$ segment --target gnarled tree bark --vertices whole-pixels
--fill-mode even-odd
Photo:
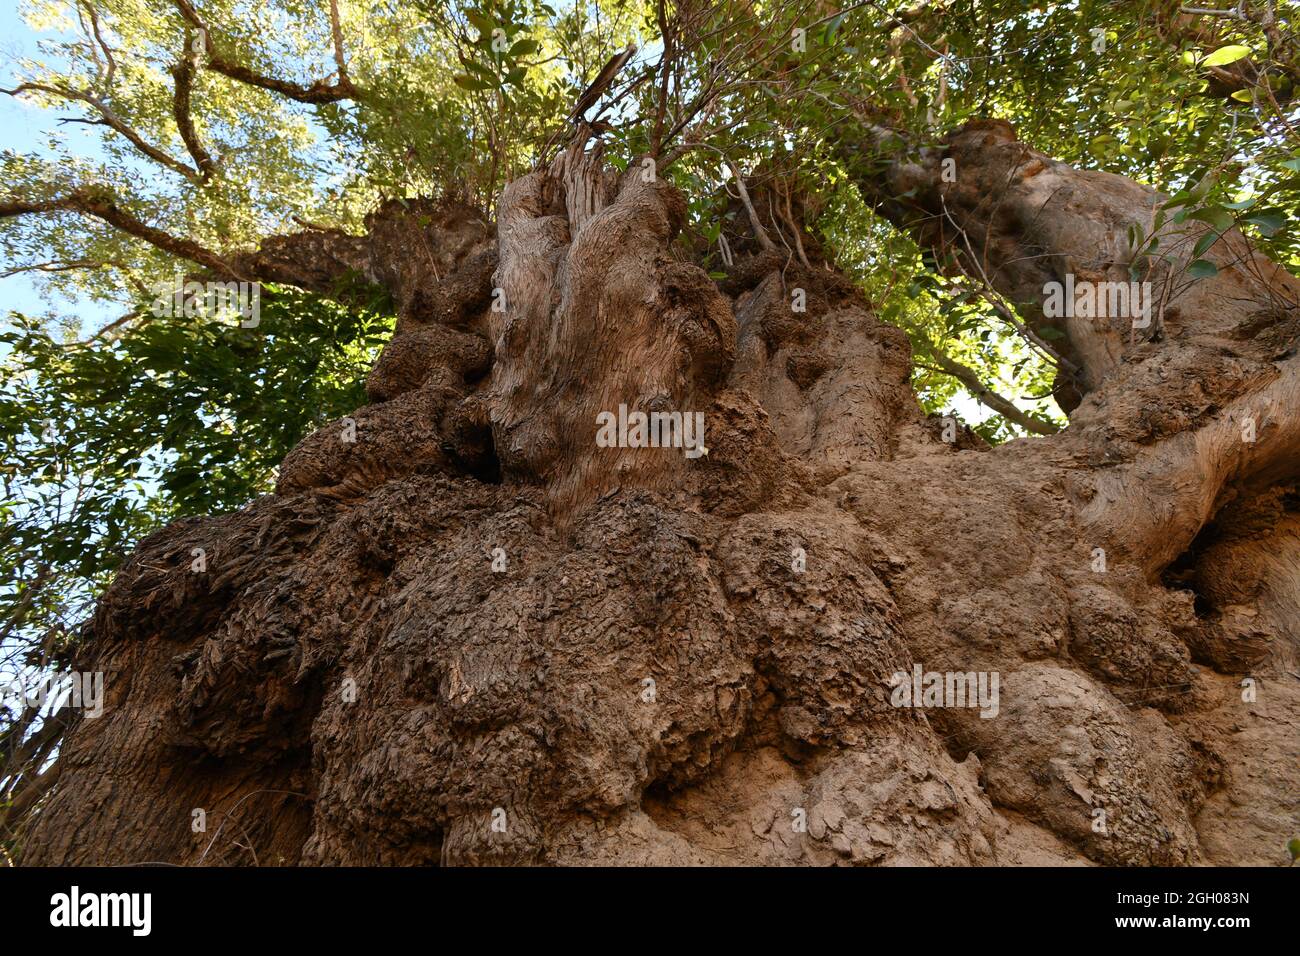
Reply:
[[[393,288],[402,318],[367,382],[372,404],[308,437],[284,462],[277,492],[232,515],[180,522],[144,541],[100,603],[79,667],[106,671],[107,708],[65,741],[59,780],[24,840],[27,863],[831,862],[968,864],[1091,860],[1106,863],[1280,862],[1300,784],[1295,750],[1300,691],[1286,672],[1297,652],[1295,281],[1227,235],[1214,252],[1220,275],[1165,297],[1158,334],[1142,341],[1108,322],[1065,322],[1079,402],[1064,433],[988,448],[968,435],[949,443],[911,393],[907,336],[877,320],[856,288],[827,264],[795,201],[777,221],[728,220],[735,264],[718,284],[680,252],[683,198],[664,182],[606,168],[585,133],[556,160],[507,187],[494,230],[469,211],[446,206],[375,219],[368,238],[330,238],[313,283],[344,267]],[[1136,183],[1058,164],[1019,143],[1005,124],[977,123],[953,133],[942,152],[883,155],[861,177],[888,215],[1019,303],[1033,303],[1050,277],[1127,273],[1121,245],[1129,222],[1150,220],[1154,196]],[[598,446],[596,416],[618,409],[704,412],[708,453]],[[894,707],[894,674],[922,671],[999,674],[999,710]],[[284,250],[263,249],[260,269],[306,269]],[[1242,702],[1242,677],[1258,682],[1258,701]],[[942,159],[957,159],[957,182],[944,183]],[[1254,415],[1257,440],[1242,441],[1241,420]],[[192,549],[205,549],[207,571],[191,571]]]

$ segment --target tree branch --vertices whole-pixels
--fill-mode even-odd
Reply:
[[[338,81],[331,83],[326,80],[317,80],[307,86],[263,75],[220,54],[214,46],[209,29],[189,0],[174,0],[183,18],[199,31],[206,57],[205,68],[240,82],[280,94],[296,101],[311,104],[336,102],[356,98],[360,93],[348,76],[343,62],[341,30],[337,27],[337,9],[332,3],[332,33],[334,37],[336,60],[340,65]]]
[[[87,2],[83,4],[89,16],[94,39],[102,50],[106,60],[107,69],[103,77],[105,87],[110,85],[116,71],[116,65],[115,60],[108,45],[104,40],[100,32],[99,23],[96,11],[93,5]],[[91,48],[93,54],[94,49],[93,44]]]
[[[97,218],[136,238],[140,239],[160,249],[209,268],[222,275],[238,278],[229,264],[219,255],[196,242],[172,235],[147,224],[128,211],[120,208],[104,190],[81,187],[61,197],[36,202],[14,201],[0,201],[0,219],[32,214],[43,214],[53,212],[72,212]]]
[[[348,73],[344,54],[341,24],[337,0],[330,0],[331,37],[334,49],[334,56],[340,84],[346,84],[348,88],[352,86]]]
[[[1007,399],[989,389],[974,370],[957,362],[940,350],[932,347],[931,354],[940,370],[960,381],[974,397],[987,407],[1034,434],[1047,435],[1058,433],[1059,428],[1054,424],[1022,410]]]
[[[198,57],[193,48],[194,33],[188,28],[185,33],[185,43],[180,59],[171,69],[174,80],[173,115],[182,139],[200,172],[203,182],[210,180],[217,170],[216,164],[199,139],[193,123],[191,112],[191,98]]]
[[[0,93],[16,96],[28,91],[38,91],[72,100],[81,101],[93,107],[102,116],[102,122],[126,138],[143,154],[161,165],[182,175],[194,183],[201,180],[200,174],[187,165],[177,160],[162,150],[150,144],[138,133],[126,124],[101,98],[90,93],[36,82],[26,82],[12,89],[0,89]]]
[[[669,87],[674,60],[673,34],[669,26],[666,10],[666,0],[658,0],[656,14],[663,46],[660,63],[661,78],[653,130],[650,140],[652,156],[658,157],[662,146],[664,123],[667,111]]]
[[[350,235],[338,229],[323,229],[266,237],[256,251],[237,251],[224,256],[194,241],[175,236],[149,225],[132,213],[119,207],[105,187],[82,187],[62,196],[40,201],[0,200],[0,219],[29,215],[68,212],[97,218],[163,251],[195,263],[226,279],[284,284],[326,296],[335,294],[337,283],[348,274],[369,274],[369,237]]]

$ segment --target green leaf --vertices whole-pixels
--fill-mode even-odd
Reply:
[[[453,77],[454,83],[464,89],[474,91],[480,91],[493,89],[494,85],[476,77],[471,77],[465,74],[458,74]]]
[[[1202,60],[1200,65],[1206,67],[1221,66],[1235,62],[1250,54],[1250,48],[1244,45],[1235,44],[1222,47],[1210,54]]]
[[[475,10],[467,10],[466,15],[469,20],[479,31],[481,36],[486,37],[490,37],[496,23],[480,12]]]
[[[844,11],[836,16],[828,23],[824,33],[825,41],[829,42],[834,39],[847,15],[848,11]]]
[[[535,40],[526,38],[518,41],[509,48],[508,55],[512,58],[516,58],[536,53],[540,48],[540,44]]]
[[[1278,212],[1268,212],[1249,217],[1246,221],[1257,226],[1261,234],[1268,239],[1282,229],[1286,222],[1285,217]]]
[[[1230,230],[1235,223],[1233,216],[1225,209],[1216,206],[1203,208],[1189,214],[1186,218],[1206,222],[1212,226],[1221,233]]]
[[[1300,838],[1294,838],[1289,841],[1287,847],[1293,862],[1300,858]]]
[[[1199,259],[1190,263],[1187,268],[1188,273],[1196,278],[1209,278],[1218,274],[1218,268],[1214,263],[1203,259]]]

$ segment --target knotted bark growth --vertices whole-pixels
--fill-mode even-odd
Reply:
[[[496,356],[488,413],[506,476],[541,482],[564,511],[620,485],[663,490],[683,482],[690,461],[681,450],[599,447],[592,434],[598,414],[626,407],[630,412],[691,415],[702,410],[732,362],[736,323],[725,300],[700,267],[673,259],[668,247],[682,227],[686,202],[679,192],[635,165],[619,176],[604,168],[599,144],[589,151],[584,133],[547,170],[534,172],[511,184],[503,193],[499,213],[498,311],[489,312],[488,325]]]
[[[1255,251],[1238,229],[1227,230],[1199,254],[1194,251],[1211,227],[1193,218],[1177,223],[1168,197],[1117,175],[1075,169],[1022,144],[1004,121],[978,121],[953,132],[940,147],[912,151],[883,132],[869,137],[887,158],[870,165],[858,163],[865,189],[879,200],[882,211],[955,269],[983,279],[1015,304],[1033,328],[1061,332],[1066,363],[1058,393],[1080,396],[1070,407],[1072,428],[1056,445],[1090,468],[1088,476],[1077,481],[1078,513],[1089,537],[1140,565],[1149,576],[1159,575],[1184,554],[1225,507],[1276,516],[1267,529],[1256,529],[1252,577],[1284,603],[1300,598],[1300,585],[1289,557],[1289,511],[1261,503],[1292,500],[1300,465],[1300,418],[1293,411],[1300,396],[1300,281]],[[1049,286],[1129,284],[1135,274],[1150,286],[1150,313],[1045,315]],[[1272,653],[1281,661],[1293,656],[1300,632],[1293,619],[1277,621]],[[1186,267],[1194,257],[1211,260],[1218,271],[1208,278],[1189,277]],[[1213,579],[1217,572],[1201,566],[1200,579]],[[1223,534],[1215,524],[1206,537]]]
[[[1300,694],[1282,669],[1294,649],[1295,476],[1283,408],[1293,360],[1260,344],[1288,342],[1285,318],[1238,339],[1209,289],[1173,300],[1161,338],[1121,345],[1106,327],[1069,326],[1090,394],[1065,433],[988,449],[970,439],[949,443],[912,396],[906,335],[879,322],[854,287],[825,264],[793,201],[780,221],[737,217],[728,228],[736,260],[716,284],[676,244],[684,199],[665,182],[607,168],[584,136],[554,162],[507,187],[494,231],[467,211],[432,206],[397,228],[422,240],[368,266],[398,289],[402,320],[368,381],[372,404],[308,437],[285,461],[277,492],[232,515],[180,522],[144,541],[100,603],[79,666],[107,672],[105,716],[80,722],[63,747],[61,778],[25,839],[27,862],[330,863],[620,862],[1107,863],[1280,862],[1300,782],[1294,744]],[[1056,260],[1105,269],[1115,226],[1149,207],[1142,188],[1043,161],[1037,176],[1020,175],[1025,150],[1000,127],[974,125],[951,140],[970,195],[937,194],[979,241],[1005,290],[1029,286]],[[704,412],[708,453],[689,459],[681,448],[601,447],[596,416],[628,409]],[[915,670],[998,681],[997,699],[898,706]],[[1273,410],[1250,449],[1226,440],[1245,408]],[[1242,701],[1241,678],[1257,681],[1258,699]],[[1089,220],[1042,225],[1058,213]]]

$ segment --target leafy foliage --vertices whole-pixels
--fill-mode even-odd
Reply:
[[[392,318],[378,311],[344,308],[319,298],[283,288],[262,295],[260,322],[252,329],[222,321],[158,316],[111,343],[60,343],[34,319],[14,313],[0,344],[8,349],[0,392],[1,482],[0,580],[15,583],[0,593],[0,616],[8,628],[39,632],[44,651],[56,653],[65,646],[77,621],[74,614],[115,569],[144,534],[175,518],[235,509],[271,489],[279,460],[310,430],[365,403],[363,377],[391,326]]]
[[[1161,223],[1200,219],[1215,230],[1186,264],[1186,282],[1210,276],[1213,237],[1235,224],[1277,262],[1300,264],[1300,117],[1297,3],[1246,4],[1241,15],[1187,15],[1165,0],[1044,2],[944,0],[903,9],[877,2],[824,6],[777,0],[602,0],[593,4],[534,0],[237,3],[233,0],[26,0],[26,22],[41,36],[40,53],[11,63],[16,98],[58,118],[39,147],[0,152],[6,196],[37,204],[82,189],[170,235],[226,254],[308,223],[354,230],[381,198],[452,194],[490,215],[501,185],[552,156],[570,126],[568,111],[613,54],[634,42],[639,49],[587,120],[600,121],[608,159],[619,166],[651,153],[689,200],[688,242],[710,249],[709,268],[722,269],[719,239],[733,173],[804,188],[811,226],[884,317],[907,330],[916,356],[915,383],[926,409],[980,416],[976,428],[991,442],[1022,435],[1019,424],[977,410],[967,387],[939,366],[946,357],[1038,419],[1064,420],[1048,396],[1054,369],[1049,343],[1030,341],[1014,323],[1014,304],[991,301],[977,283],[941,279],[911,241],[873,214],[847,180],[842,132],[865,114],[927,144],[975,115],[1009,119],[1027,142],[1066,162],[1145,180],[1169,195],[1150,234],[1131,236],[1135,267],[1163,255]],[[0,420],[6,450],[0,593],[15,628],[60,635],[141,534],[175,516],[235,507],[268,488],[274,465],[311,424],[360,404],[359,378],[387,321],[382,310],[349,310],[285,289],[264,298],[262,327],[245,331],[189,320],[148,320],[87,344],[69,344],[48,317],[13,316],[0,345],[5,365]],[[131,308],[156,278],[193,266],[174,251],[70,210],[0,220],[0,252],[48,290]],[[185,62],[195,66],[184,111],[176,99]],[[280,93],[285,88],[342,90],[314,100]],[[218,59],[255,78],[213,68]]]

